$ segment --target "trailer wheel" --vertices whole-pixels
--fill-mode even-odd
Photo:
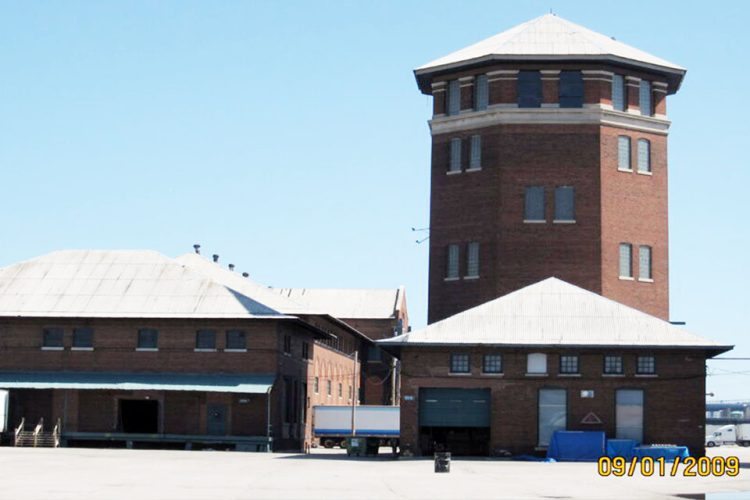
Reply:
[[[716,446],[715,442],[711,441],[708,441],[706,444],[707,447],[712,447]]]
[[[347,441],[346,439],[342,439],[339,443],[339,447],[343,449],[346,449],[347,447]]]
[[[323,441],[323,446],[328,449],[329,449],[333,448],[335,444],[333,440],[329,439],[327,439]]]
[[[746,447],[750,446],[750,441],[741,441],[740,444],[742,447]]]

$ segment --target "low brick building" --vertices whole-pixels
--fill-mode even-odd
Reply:
[[[530,453],[545,449],[554,430],[601,430],[610,438],[631,438],[644,443],[672,443],[688,446],[693,454],[702,454],[705,429],[705,360],[732,348],[697,337],[665,321],[552,277],[430,325],[422,330],[378,342],[381,346],[401,359],[401,448],[419,454],[430,454],[438,445],[458,454]]]
[[[224,446],[245,449],[300,449],[311,441],[310,408],[323,384],[336,399],[328,404],[349,404],[360,392],[358,385],[362,364],[355,360],[354,353],[366,353],[373,343],[366,335],[327,313],[314,311],[195,254],[172,259],[151,251],[61,251],[0,269],[0,388],[9,392],[8,429],[18,426],[23,419],[31,428],[43,419],[48,429],[60,421],[63,441],[71,443],[109,442],[180,446]]]

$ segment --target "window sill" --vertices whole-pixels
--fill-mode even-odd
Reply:
[[[449,372],[449,376],[470,376],[473,374],[470,372]]]
[[[481,374],[482,376],[491,377],[501,378],[504,377],[504,373],[500,372],[501,373],[487,372],[482,372]]]
[[[553,223],[556,224],[576,224],[576,220],[553,220]]]
[[[580,378],[582,374],[578,373],[560,373],[559,372],[558,377],[573,378]]]
[[[547,377],[550,375],[547,373],[526,373],[525,376],[528,377]]]
[[[156,348],[136,348],[135,351],[140,352],[156,352],[160,349]]]
[[[649,283],[654,283],[654,280],[649,278],[638,278],[639,283],[640,282]]]
[[[617,170],[620,172],[629,173],[633,173],[633,171],[632,169],[628,169],[618,168]]]
[[[41,349],[43,351],[63,351],[64,349],[64,347],[58,347],[46,346],[42,346]]]
[[[92,347],[71,347],[71,351],[92,351],[95,349]]]
[[[247,352],[247,349],[238,349],[227,348],[223,349],[223,352],[234,352],[238,353]]]
[[[455,281],[459,281],[459,278],[457,277],[448,277],[444,278],[444,281],[448,282]]]
[[[194,352],[217,352],[217,349],[213,348],[196,348],[195,347]]]
[[[475,275],[471,276],[464,276],[463,279],[466,280],[478,280],[479,278],[479,276],[478,275]]]
[[[632,277],[623,276],[619,276],[619,280],[628,281],[634,281],[634,278]]]
[[[529,220],[525,219],[524,218],[523,223],[528,224],[545,224],[548,222],[545,220]]]
[[[623,373],[604,373],[603,372],[602,377],[611,378],[621,378],[625,377],[625,374]]]
[[[648,171],[639,171],[641,170],[637,171],[637,174],[642,175],[648,176],[652,176],[653,174],[652,172]]]
[[[635,377],[640,378],[658,378],[658,375],[656,374],[635,374]]]
[[[450,170],[446,172],[446,175],[457,175],[462,173],[462,171],[460,170]]]
[[[480,167],[476,167],[474,168],[470,168],[465,171],[466,173],[477,172],[481,171],[483,169]]]

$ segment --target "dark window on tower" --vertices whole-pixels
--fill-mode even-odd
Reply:
[[[653,114],[652,103],[652,99],[651,82],[645,80],[641,80],[639,90],[639,106],[641,115],[650,116]]]
[[[474,106],[477,111],[488,109],[489,93],[488,79],[487,75],[478,75],[475,80],[474,93]]]
[[[638,155],[637,160],[638,168],[638,172],[645,173],[651,173],[650,142],[646,139],[639,139],[637,143],[637,153]]]
[[[81,327],[73,329],[73,341],[72,348],[86,349],[93,348],[93,328],[87,327]]]
[[[639,279],[645,281],[652,280],[652,249],[650,246],[642,245],[639,248]]]
[[[604,358],[604,374],[623,374],[623,367],[622,356],[606,355]]]
[[[138,330],[138,337],[137,348],[142,349],[158,349],[158,330],[150,328],[143,328]]]
[[[452,138],[450,142],[449,151],[449,172],[459,172],[462,170],[461,153],[461,142],[462,142],[460,138]]]
[[[559,103],[561,108],[579,108],[583,107],[584,88],[582,75],[581,71],[561,71],[560,75],[559,90]]]
[[[612,86],[611,95],[612,93],[612,103],[613,109],[620,111],[624,111],[626,102],[625,97],[625,85],[624,76],[617,74],[613,75]]]
[[[467,246],[467,261],[466,278],[475,278],[479,276],[479,254],[480,246],[478,242],[470,242]]]
[[[309,348],[309,343],[307,342],[303,342],[302,345],[302,358],[306,360],[310,359]]]
[[[542,95],[542,86],[541,75],[539,71],[519,71],[517,88],[518,96],[518,107],[523,108],[536,108],[541,107]]]
[[[216,336],[214,330],[201,329],[196,332],[196,344],[195,348],[198,349],[214,350],[216,347]]]
[[[246,350],[247,346],[246,341],[246,335],[244,331],[238,330],[226,330],[226,344],[225,349],[236,350]]]
[[[63,349],[63,338],[64,332],[62,328],[44,328],[43,331],[42,348]]]
[[[452,80],[448,82],[447,101],[447,115],[455,115],[459,114],[460,110],[460,84],[458,80]]]
[[[292,350],[292,339],[290,335],[285,335],[283,341],[283,349],[284,353],[289,354],[291,354]]]
[[[447,246],[447,260],[446,275],[446,279],[459,279],[459,244],[452,244]]]
[[[544,207],[544,187],[540,186],[530,186],[525,188],[524,215],[524,221],[531,222],[545,222]]]
[[[630,171],[632,170],[631,165],[630,151],[631,147],[631,142],[630,137],[624,136],[618,136],[618,170]]]
[[[628,243],[621,243],[619,246],[619,276],[622,278],[632,278],[633,274],[632,269],[632,245]]]
[[[571,186],[560,186],[555,189],[555,216],[554,220],[558,222],[575,222],[575,189]]]
[[[470,139],[470,153],[469,170],[476,170],[481,169],[481,136],[477,135],[473,135]]]

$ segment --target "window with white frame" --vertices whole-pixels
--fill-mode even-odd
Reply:
[[[485,354],[483,360],[483,373],[502,373],[502,356],[499,354]]]
[[[474,106],[475,110],[479,111],[487,109],[489,102],[489,87],[487,75],[479,75],[475,78],[474,95]]]
[[[42,338],[42,347],[48,349],[63,349],[63,344],[64,330],[61,328],[44,328]]]
[[[461,155],[461,142],[462,142],[460,138],[452,138],[450,142],[450,153],[449,168],[449,172],[453,173],[456,172],[461,172],[462,168]]]
[[[653,115],[652,104],[652,99],[651,82],[646,80],[641,80],[639,88],[639,106],[641,114],[645,116],[649,116]]]
[[[202,350],[214,350],[216,347],[215,330],[202,329],[196,331],[196,342],[195,349]]]
[[[450,359],[450,373],[470,373],[470,363],[468,354],[451,354]]]
[[[639,279],[644,280],[652,280],[652,249],[650,246],[642,245],[639,248]]]
[[[579,359],[577,355],[560,355],[560,374],[579,374]]]
[[[92,327],[79,327],[73,329],[73,338],[72,349],[89,349],[93,348],[93,336],[94,332]]]
[[[623,76],[618,74],[614,74],[612,81],[612,103],[613,109],[620,111],[625,111],[625,81]]]
[[[547,374],[547,355],[543,353],[531,353],[527,355],[527,373],[532,374]]]
[[[460,84],[458,80],[452,80],[448,82],[447,95],[447,115],[456,115],[460,113]]]
[[[137,347],[139,349],[158,349],[158,330],[150,328],[143,328],[138,330]]]
[[[458,244],[451,244],[447,246],[447,256],[446,275],[446,279],[459,279],[459,259],[460,253]]]
[[[638,356],[636,363],[636,374],[645,374],[649,375],[651,374],[655,374],[655,357],[651,355],[646,355],[642,356]]]
[[[632,170],[630,153],[631,147],[631,142],[630,137],[626,136],[618,136],[618,170],[630,171]]]
[[[467,261],[466,278],[475,278],[479,276],[479,251],[480,247],[479,242],[470,242],[467,246]]]
[[[604,365],[603,369],[605,374],[623,374],[623,363],[622,356],[616,355],[605,355],[604,360]]]
[[[482,154],[481,143],[481,136],[477,135],[472,135],[470,141],[470,156],[469,169],[474,170],[481,169],[481,160]]]
[[[524,221],[529,222],[545,222],[545,213],[544,206],[545,202],[544,197],[544,186],[529,186],[525,188],[524,207]]]
[[[637,145],[638,143],[638,172],[645,173],[651,173],[651,154],[650,141],[643,139],[639,139]]]
[[[633,278],[632,265],[632,245],[628,243],[621,243],[619,246],[619,276],[622,278]]]
[[[244,331],[240,330],[227,330],[225,333],[225,349],[230,350],[245,350],[247,347],[246,339],[246,335]]]
[[[575,191],[573,186],[560,186],[555,189],[555,215],[554,220],[558,222],[575,222]]]

